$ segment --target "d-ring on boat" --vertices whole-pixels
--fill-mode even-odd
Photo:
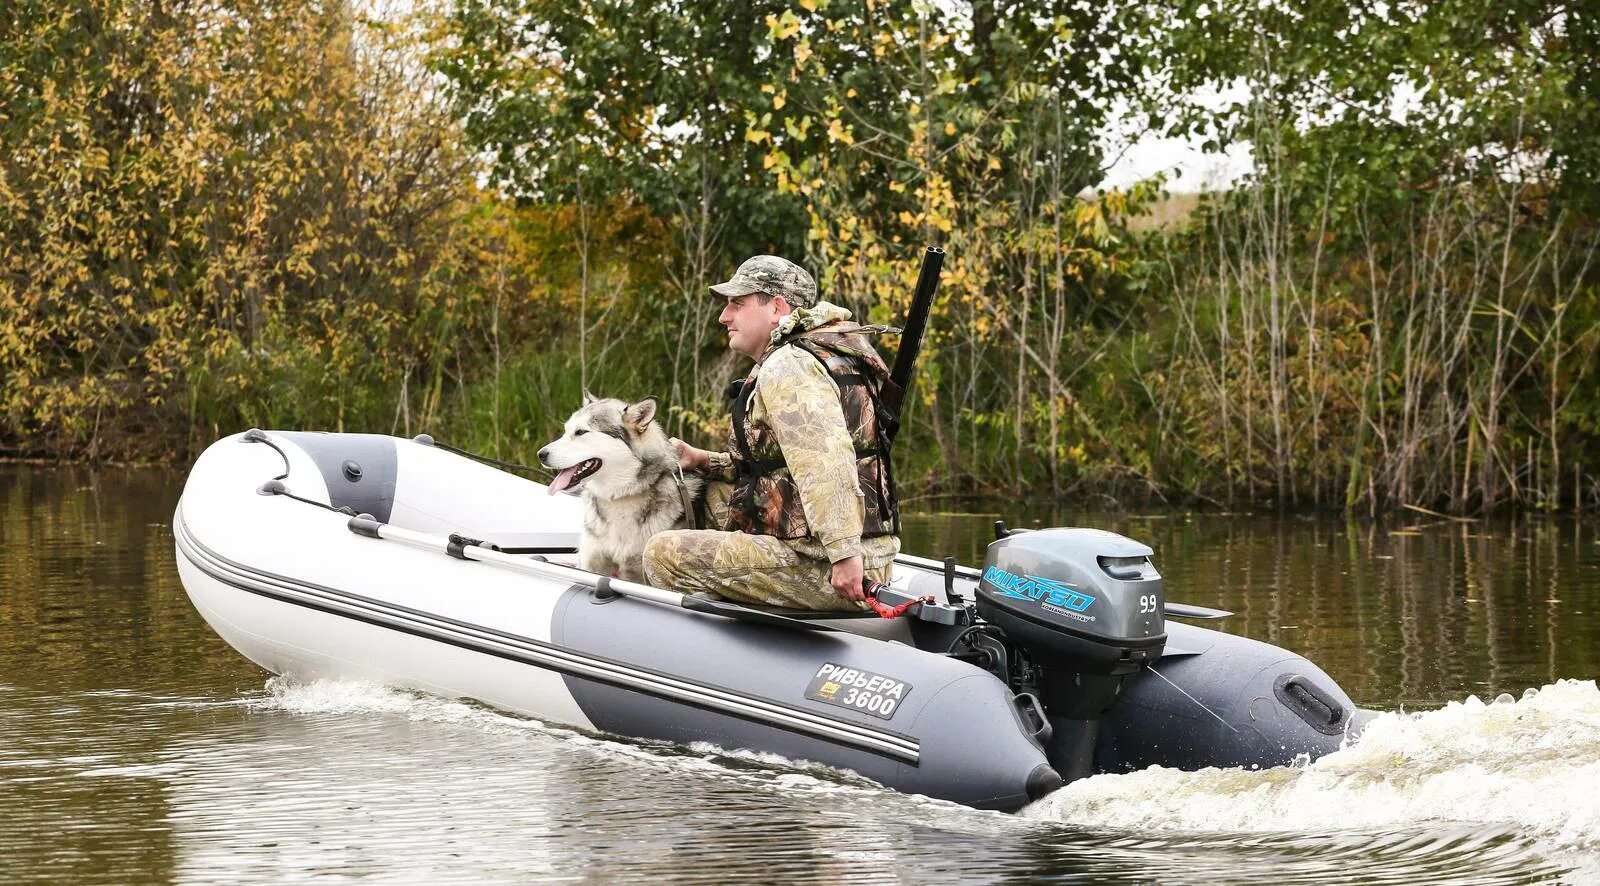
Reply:
[[[197,610],[223,639],[266,670],[303,679],[356,678],[481,703],[530,717],[623,736],[756,750],[852,770],[890,787],[984,808],[1014,810],[1084,775],[1148,767],[1276,766],[1334,751],[1359,718],[1349,697],[1315,664],[1280,648],[1166,619],[1227,614],[1168,602],[1148,546],[1092,528],[999,532],[980,570],[903,555],[880,601],[912,604],[900,619],[762,610],[597,576],[572,565],[581,517],[577,498],[547,495],[544,486],[446,451],[427,438],[253,430],[216,441],[194,464],[173,519],[180,577]]]

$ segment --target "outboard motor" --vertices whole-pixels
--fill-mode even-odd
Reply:
[[[1025,681],[1037,687],[1052,731],[1045,750],[1052,766],[1067,782],[1091,774],[1100,719],[1118,698],[1124,680],[1161,656],[1166,639],[1162,579],[1151,561],[1152,549],[1125,537],[1096,529],[1059,528],[1007,532],[990,545],[975,600],[979,617],[999,628],[1028,659]]]

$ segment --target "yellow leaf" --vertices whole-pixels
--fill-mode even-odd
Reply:
[[[944,131],[945,135],[952,136],[956,134],[957,130],[954,124],[948,122],[945,124]]]
[[[785,40],[797,33],[800,29],[800,24],[798,19],[791,10],[785,10],[782,15],[775,30],[774,37],[779,40]],[[768,27],[772,27],[770,21]]]

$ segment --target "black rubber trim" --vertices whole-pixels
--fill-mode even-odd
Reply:
[[[653,692],[616,680],[516,654],[438,632],[421,625],[395,622],[402,616],[426,618],[449,626],[477,632],[506,642],[541,649],[627,671],[644,678],[671,680],[737,703],[751,698],[735,691],[687,678],[639,667],[627,662],[585,653],[546,642],[378,600],[261,570],[234,561],[207,548],[181,521],[175,528],[185,537],[180,541],[194,546],[205,555],[245,573],[296,587],[303,593],[334,598],[332,602],[393,612],[385,619],[381,611],[370,616],[243,584],[183,551],[186,558],[208,576],[238,590],[282,602],[535,667],[574,678],[604,684],[712,713],[731,717],[841,745],[915,766],[920,765],[920,742],[912,736],[875,729],[767,699],[756,699],[762,704],[794,712],[800,716],[833,723],[845,729],[872,732],[886,740],[901,742],[919,750],[898,752],[894,750],[828,736],[768,719],[755,713],[726,710],[662,692]],[[585,586],[574,584],[568,590],[588,591]]]

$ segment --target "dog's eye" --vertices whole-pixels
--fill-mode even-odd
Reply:
[[[581,436],[587,433],[587,430],[583,429],[579,429],[574,431],[574,436]]]

